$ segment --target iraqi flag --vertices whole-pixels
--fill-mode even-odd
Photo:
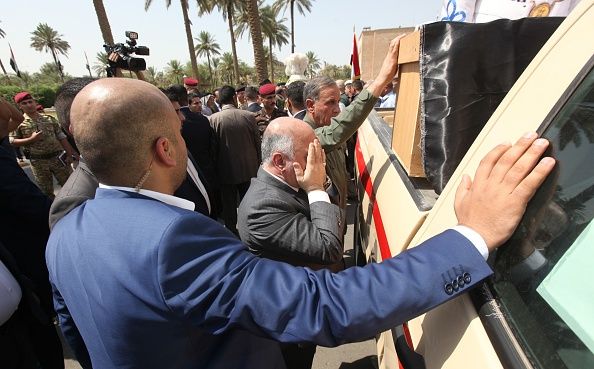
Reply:
[[[17,65],[15,57],[11,47],[9,43],[10,53],[11,53],[10,64],[12,68],[18,77],[21,78],[21,75]]]
[[[354,32],[353,39],[353,49],[351,57],[351,79],[354,80],[360,79],[361,75],[359,62],[358,51],[356,35]]]

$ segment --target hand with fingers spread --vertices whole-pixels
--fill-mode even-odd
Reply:
[[[546,139],[538,138],[536,133],[527,133],[512,146],[508,144],[500,145],[495,148],[484,157],[478,167],[473,182],[466,174],[457,190],[455,201],[455,210],[459,224],[469,227],[479,233],[485,241],[489,250],[492,251],[506,241],[513,233],[520,221],[526,209],[527,204],[551,171],[555,164],[555,159],[548,157],[540,159],[547,148],[549,143]]]
[[[309,192],[316,190],[324,190],[324,183],[326,179],[326,173],[325,169],[326,161],[325,153],[320,144],[319,139],[314,139],[314,141],[309,144],[306,167],[305,171],[298,162],[294,162],[293,166],[298,184],[304,191]]]

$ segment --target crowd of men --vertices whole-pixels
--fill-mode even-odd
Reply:
[[[459,225],[394,258],[378,264],[346,269],[342,261],[349,174],[345,160],[346,144],[377,104],[388,100],[397,68],[399,38],[392,41],[378,76],[364,87],[359,81],[343,84],[323,76],[278,87],[266,80],[259,86],[223,86],[210,94],[199,93],[196,80],[185,79],[185,85],[159,89],[143,81],[118,78],[99,79],[79,78],[66,82],[58,92],[55,106],[58,118],[34,112],[35,99],[25,91],[13,97],[21,112],[5,101],[0,101],[1,206],[0,259],[0,283],[0,347],[8,353],[0,356],[0,368],[63,368],[62,349],[53,326],[53,316],[83,368],[311,368],[316,345],[334,346],[369,337],[412,318],[468,290],[492,273],[485,261],[489,252],[501,245],[514,231],[530,198],[554,166],[554,159],[541,157],[549,143],[530,132],[512,145],[499,145],[485,157],[472,181],[466,176],[458,189],[456,209]],[[39,188],[32,183],[18,165],[12,147],[26,148]],[[63,185],[56,198],[48,180],[53,175]],[[445,277],[456,278],[457,290],[443,289]]]

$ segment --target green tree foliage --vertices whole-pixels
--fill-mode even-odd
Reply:
[[[67,56],[70,46],[68,42],[62,39],[60,34],[52,28],[47,23],[40,23],[32,33],[31,42],[31,46],[37,51],[43,51],[51,53],[55,64],[58,68],[62,81],[64,76],[63,74],[62,67],[58,59],[58,53]]]
[[[323,68],[319,71],[318,75],[327,76],[333,79],[350,79],[351,69],[350,65],[338,66],[334,65],[325,63]]]
[[[194,49],[193,38],[191,30],[191,22],[188,15],[188,0],[180,0],[180,5],[182,10],[182,14],[185,28],[189,54],[193,69],[193,75],[198,73],[197,66],[196,57],[194,53]],[[147,11],[152,3],[152,0],[145,0],[145,11]],[[171,4],[172,0],[165,0],[165,4],[168,9]],[[204,3],[206,0],[197,0],[198,4]]]
[[[311,78],[314,77],[315,73],[320,69],[321,65],[320,66],[320,61],[313,51],[307,51],[306,55],[308,59],[308,66],[306,72],[307,76]]]
[[[294,27],[294,9],[296,4],[298,12],[302,15],[305,15],[305,12],[311,12],[311,0],[275,0],[272,6],[275,11],[278,12],[282,9],[284,12],[288,8],[290,12],[291,28],[291,53],[295,53],[295,49],[294,34],[295,34]]]
[[[268,49],[280,48],[289,42],[288,39],[290,34],[288,28],[282,23],[286,21],[285,17],[279,20],[277,17],[279,10],[269,6],[264,6],[259,9],[259,17],[263,39],[267,41],[268,45]],[[244,12],[238,12],[235,17],[236,19],[236,34],[242,36],[246,30],[249,30],[248,13]],[[270,72],[270,76],[273,81],[277,80],[277,74],[281,79],[284,78],[284,73],[279,73],[275,72],[275,66],[278,72],[278,62],[274,61],[270,58],[271,54],[266,51],[266,47],[264,47],[264,60],[268,60],[268,68]]]
[[[107,75],[106,69],[109,67],[108,56],[106,52],[98,52],[96,56],[96,61],[92,68],[95,73],[98,77],[103,77]]]
[[[208,61],[209,71],[209,79],[212,83],[213,79],[213,75],[211,63],[211,55],[220,55],[220,46],[209,32],[205,31],[201,31],[198,38],[195,39],[197,43],[195,48],[196,56],[206,56]]]
[[[32,86],[26,90],[34,97],[37,102],[46,108],[54,105],[57,90],[60,84],[40,84]],[[7,101],[12,102],[15,95],[19,92],[23,91],[23,87],[12,85],[5,86],[0,86],[0,95]]]
[[[231,50],[233,58],[235,75],[238,75],[239,71],[239,62],[236,49],[236,37],[234,29],[235,25],[235,14],[238,12],[243,13],[245,10],[245,6],[243,1],[235,0],[198,0],[199,16],[212,12],[216,7],[227,21],[231,40]]]
[[[184,70],[182,64],[177,60],[172,60],[168,62],[166,70],[166,77],[170,79],[171,82],[176,84],[180,84],[183,76],[184,74]]]

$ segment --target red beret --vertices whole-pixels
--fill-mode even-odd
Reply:
[[[29,92],[24,91],[18,93],[14,96],[14,100],[17,104],[24,100],[33,98]]]
[[[198,84],[198,80],[194,78],[188,77],[187,77],[183,79],[184,84],[190,86],[197,86]]]
[[[270,83],[264,85],[259,88],[259,94],[263,96],[274,94],[276,90],[276,86],[274,84]]]

